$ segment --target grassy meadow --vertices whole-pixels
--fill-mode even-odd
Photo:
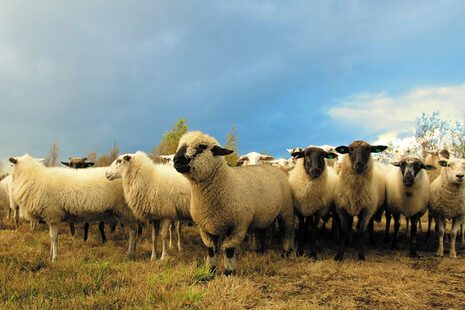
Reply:
[[[97,227],[93,225],[87,242],[82,241],[82,226],[77,226],[76,236],[72,237],[66,224],[61,227],[59,239],[59,255],[57,263],[51,264],[49,260],[49,239],[47,227],[42,224],[38,231],[31,232],[27,223],[22,224],[19,231],[12,230],[12,223],[8,222],[0,232],[0,309],[28,308],[41,309],[178,309],[182,308],[195,309],[379,309],[465,309],[465,252],[458,243],[458,259],[435,257],[436,240],[427,246],[420,236],[419,243],[421,259],[408,258],[408,244],[404,229],[400,229],[400,251],[392,252],[382,242],[382,223],[376,226],[378,243],[376,247],[367,247],[367,262],[357,262],[355,249],[349,246],[345,261],[338,263],[332,259],[335,254],[335,243],[330,239],[322,238],[318,260],[314,261],[307,257],[295,257],[281,258],[280,253],[272,249],[262,256],[247,250],[239,253],[238,272],[235,276],[212,275],[203,267],[205,253],[195,227],[183,226],[184,250],[180,255],[175,249],[170,251],[171,255],[167,260],[150,262],[150,231],[144,230],[142,238],[138,243],[136,260],[129,260],[125,254],[127,244],[126,235],[119,226],[113,234],[106,228],[108,241],[104,246],[100,243]]]

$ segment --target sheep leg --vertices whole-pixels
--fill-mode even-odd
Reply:
[[[376,244],[374,236],[374,223],[375,219],[374,216],[369,220],[368,225],[366,229],[368,230],[369,234],[369,244],[372,246],[376,246]]]
[[[431,228],[433,219],[433,215],[428,210],[428,222],[426,238],[425,242],[428,242],[431,234]]]
[[[176,224],[177,241],[177,243],[178,250],[181,254],[182,250],[181,233],[181,227],[182,223],[181,221],[177,221]]]
[[[298,221],[299,223],[299,227],[297,231],[297,255],[301,256],[302,254],[303,256],[304,247],[304,243],[306,231],[306,226],[305,217],[299,214],[297,214]]]
[[[422,225],[421,218],[419,218],[418,221],[418,229],[421,234],[422,232]]]
[[[464,246],[465,244],[465,235],[463,234],[464,232],[463,225],[464,227],[463,222],[461,226],[460,224],[460,234],[462,237],[462,246]]]
[[[443,248],[445,229],[445,222],[444,218],[440,215],[439,214],[436,218],[436,223],[438,227],[439,233],[439,238],[438,249],[436,255],[440,257],[444,256],[443,255],[444,247]]]
[[[453,219],[452,227],[450,237],[450,258],[455,258],[457,257],[456,250],[456,238],[458,229],[463,222],[464,220],[464,216],[458,216]]]
[[[162,260],[166,258],[168,256],[168,252],[167,247],[169,232],[171,223],[172,225],[172,220],[170,219],[164,219],[161,224],[161,231],[160,235],[162,240],[162,254],[160,259]]]
[[[83,240],[86,241],[87,241],[88,237],[89,225],[89,223],[84,223],[84,236]]]
[[[159,231],[160,226],[160,222],[156,220],[152,220],[151,222],[152,226],[152,246],[151,261],[154,261],[158,255],[157,250],[158,233]]]
[[[294,214],[292,210],[289,212],[284,212],[278,215],[278,224],[281,232],[282,240],[282,247],[283,253],[281,255],[286,256],[290,253],[293,248],[294,238]],[[244,228],[247,232],[247,227]],[[238,246],[234,246],[234,248],[236,247]]]
[[[136,245],[137,239],[138,226],[136,225],[128,225],[129,243],[128,250],[127,254],[129,258],[133,258],[135,254]]]
[[[58,255],[57,251],[58,231],[58,225],[56,224],[49,224],[49,232],[51,243],[51,260],[52,262],[56,262],[57,255]]]
[[[12,216],[12,213],[10,207],[8,210],[7,216],[7,220],[10,220]]]
[[[344,209],[341,209],[337,208],[336,211],[337,215],[339,219],[341,235],[339,243],[339,248],[337,253],[334,259],[336,261],[341,261],[343,260],[344,252],[345,252],[346,240],[348,236],[348,228],[349,230],[348,224],[349,218],[351,218]]]
[[[397,250],[397,238],[400,227],[400,214],[393,214],[394,222],[394,233],[391,248],[391,250]]]
[[[137,234],[138,236],[142,236],[142,226],[139,222],[137,225]]]
[[[405,219],[406,221],[406,233],[407,237],[410,237],[409,229],[410,219],[406,217]]]
[[[74,236],[75,234],[75,227],[74,223],[71,222],[67,225],[69,226],[71,235]]]
[[[218,246],[218,236],[211,235],[201,229],[199,229],[200,235],[203,242],[207,248],[207,251],[206,266],[210,271],[211,273],[215,273],[217,269],[217,255],[219,247]]]
[[[316,259],[317,257],[316,243],[318,230],[318,224],[320,220],[321,216],[319,214],[315,214],[313,217],[309,217],[310,221],[311,232],[310,237],[310,257]]]
[[[247,233],[248,229],[249,223],[242,223],[242,226],[237,226],[231,231],[229,235],[226,235],[223,241],[222,248],[225,253],[224,261],[225,275],[229,275],[235,272],[236,264],[236,258],[234,254],[236,248],[240,246],[244,239]]]
[[[386,211],[385,215],[386,221],[385,233],[384,238],[384,242],[385,244],[389,242],[389,235],[391,219],[392,218],[391,213],[390,213]]]
[[[112,233],[114,233],[115,229],[116,231],[117,223],[113,223],[109,225],[110,227],[111,234]]]
[[[266,249],[266,229],[262,230],[259,230],[255,231],[257,245],[256,250],[257,253],[264,253]]]
[[[173,245],[172,241],[173,237],[172,239],[173,226],[173,223],[170,223],[169,228],[169,249],[172,249]]]
[[[101,242],[104,243],[108,240],[107,239],[105,233],[104,226],[105,228],[104,222],[99,222],[98,227],[100,234],[101,238]]]
[[[15,229],[18,230],[19,228],[19,206],[15,206],[14,211],[14,215]]]
[[[348,215],[347,220],[348,236],[346,241],[346,245],[352,244],[353,240],[353,224],[354,218],[353,216],[349,216]]]
[[[410,218],[411,222],[410,241],[410,257],[414,258],[418,258],[420,256],[417,254],[416,247],[417,227],[417,224],[419,220],[419,215],[416,215]]]
[[[359,248],[358,259],[363,261],[366,260],[365,252],[364,247],[366,236],[366,231],[367,225],[372,219],[373,218],[368,218],[365,214],[361,214],[359,218],[359,222],[360,224],[358,228],[358,242],[359,242],[358,246]]]

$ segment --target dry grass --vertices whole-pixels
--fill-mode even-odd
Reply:
[[[247,250],[240,253],[238,275],[229,277],[211,275],[203,266],[203,258],[205,254],[195,228],[185,227],[185,250],[180,256],[173,250],[173,255],[166,261],[150,262],[150,243],[148,239],[148,232],[144,232],[144,239],[138,244],[136,261],[125,258],[126,240],[125,234],[118,229],[114,235],[108,233],[109,242],[101,246],[95,226],[87,243],[82,242],[80,236],[74,237],[69,236],[67,227],[63,226],[59,240],[59,257],[56,265],[49,262],[49,244],[48,233],[45,227],[36,232],[30,232],[28,225],[23,224],[18,232],[11,230],[12,226],[0,231],[0,308],[115,308],[154,308],[172,309],[182,308],[205,309],[305,309],[335,308],[350,309],[356,308],[385,309],[428,309],[432,308],[465,309],[465,252],[458,250],[459,259],[439,258],[434,257],[435,244],[426,246],[420,239],[422,259],[408,259],[406,237],[401,238],[400,251],[392,252],[380,243],[379,248],[368,248],[367,261],[363,263],[356,261],[355,249],[349,248],[345,262],[337,263],[332,260],[335,250],[334,242],[322,239],[322,251],[317,262],[305,257],[291,257],[284,259],[274,250],[260,256]]]

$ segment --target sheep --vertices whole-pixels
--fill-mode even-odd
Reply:
[[[400,213],[411,220],[410,245],[410,257],[418,257],[416,250],[416,241],[417,223],[426,211],[430,201],[430,186],[427,171],[437,169],[431,165],[424,164],[422,160],[416,157],[407,156],[398,161],[391,164],[396,167],[392,169],[385,175],[386,193],[386,220],[385,241],[388,241],[391,216],[392,214],[394,218],[394,234],[392,242],[392,249],[397,249],[397,236],[400,225]]]
[[[82,157],[69,157],[69,162],[60,162],[65,166],[76,169],[83,169],[93,167],[94,163],[86,161],[89,160],[85,157],[81,158]],[[101,238],[102,243],[105,243],[107,240],[105,233],[104,227],[105,223],[102,221],[98,223],[98,227]],[[89,223],[85,222],[84,225],[84,235],[83,240],[86,241],[88,240]],[[115,230],[118,221],[111,220],[109,224],[110,224],[111,228],[111,232]],[[74,237],[75,232],[75,228],[74,223],[70,222],[69,225],[71,233]]]
[[[303,251],[304,240],[309,224],[311,229],[310,242],[310,256],[316,258],[315,239],[318,224],[321,217],[328,215],[333,205],[333,197],[336,184],[337,176],[333,168],[327,166],[326,159],[335,159],[338,155],[331,152],[327,152],[320,148],[316,147],[309,147],[304,150],[292,154],[297,160],[295,168],[289,173],[289,183],[291,188],[294,204],[294,208],[299,220],[298,247],[297,252],[301,255]]]
[[[440,160],[446,160],[450,158],[450,154],[447,149],[443,149],[439,151],[424,151],[424,160],[425,164],[433,165],[437,169],[427,171],[430,183],[431,183],[438,177],[441,172],[441,167],[438,162]],[[429,240],[431,233],[431,229],[433,217],[428,211],[428,223],[426,240]],[[439,230],[438,229],[437,223],[435,230]]]
[[[384,179],[380,169],[374,164],[371,153],[379,153],[385,150],[388,146],[380,145],[371,145],[364,141],[356,140],[348,146],[340,146],[335,149],[339,154],[345,154],[337,180],[335,194],[335,210],[339,217],[341,229],[340,247],[335,257],[336,262],[342,260],[344,255],[346,239],[352,226],[354,215],[359,217],[358,233],[359,235],[359,247],[358,260],[365,260],[364,246],[365,232],[368,224],[373,226],[373,217],[384,204],[385,194],[385,188]]]
[[[160,259],[164,259],[167,255],[167,250],[168,230],[171,223],[175,220],[191,219],[190,210],[190,196],[191,194],[189,182],[172,167],[167,165],[160,164],[156,164],[143,152],[138,151],[134,154],[128,154],[120,155],[107,169],[105,175],[109,180],[122,179],[123,190],[126,201],[137,219],[144,222],[149,221],[153,223],[152,232],[153,242],[151,260],[156,259],[157,255],[156,245],[157,237],[159,230],[159,221],[161,221],[162,254]],[[178,242],[178,248],[181,252],[180,242]]]
[[[292,158],[287,159],[281,158],[282,159],[272,160],[271,160],[267,162],[273,166],[279,167],[285,171],[287,173],[289,173],[295,167],[296,159],[292,157]]]
[[[274,160],[274,157],[273,157],[269,155],[263,154],[256,152],[251,152],[247,154],[240,156],[237,160],[237,166],[256,165],[260,164],[260,163],[269,161]]]
[[[445,230],[445,219],[452,219],[452,227],[450,237],[450,258],[457,258],[455,246],[457,231],[459,227],[465,220],[465,184],[464,180],[465,170],[465,159],[450,159],[448,160],[440,160],[438,163],[442,168],[439,176],[431,183],[431,202],[429,210],[436,220],[439,230],[439,243],[437,252],[437,256],[443,257],[443,242]]]
[[[173,163],[174,154],[169,154],[171,155],[159,155],[158,157],[164,160],[166,162],[164,163],[171,166],[175,165]]]
[[[12,176],[10,175],[6,175],[0,182],[0,188],[8,195],[3,199],[8,200],[8,204],[9,208],[8,210],[8,214],[13,213],[13,217],[15,225],[15,229],[18,229],[19,225],[20,212],[19,207],[11,196],[12,196],[13,184]]]
[[[37,162],[30,155],[26,154],[20,157],[12,157],[8,159],[13,165],[13,199],[26,211],[28,218],[46,221],[49,225],[51,244],[51,257],[53,263],[57,260],[58,223],[63,222],[83,222],[100,221],[112,218],[116,218],[129,227],[129,240],[128,255],[133,257],[135,248],[137,227],[135,218],[124,199],[121,181],[108,181],[105,176],[105,168],[73,169],[53,167],[48,168]]]
[[[223,157],[234,152],[220,146],[216,139],[199,131],[185,133],[180,139],[178,149],[174,158],[174,168],[188,179],[192,187],[191,204],[191,212],[193,220],[198,224],[201,238],[208,250],[206,265],[212,272],[216,271],[216,260],[221,238],[221,246],[225,254],[225,274],[232,274],[235,270],[235,250],[243,241],[249,229],[259,231],[260,244],[263,245],[264,233],[277,217],[283,232],[283,249],[285,254],[289,253],[292,248],[293,240],[293,222],[294,218],[291,191],[286,175],[281,169],[267,165],[235,167],[229,167]]]

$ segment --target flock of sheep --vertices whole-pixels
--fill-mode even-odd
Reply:
[[[465,218],[465,159],[452,158],[448,152],[430,153],[423,159],[412,156],[403,156],[390,164],[384,164],[374,159],[372,154],[383,152],[387,147],[382,145],[371,145],[363,141],[355,141],[347,146],[332,147],[328,146],[289,149],[293,158],[276,160],[269,156],[253,152],[239,158],[237,167],[230,167],[223,157],[233,151],[222,148],[216,139],[198,131],[187,132],[181,139],[176,154],[166,157],[171,161],[166,164],[156,164],[143,152],[121,155],[107,168],[94,168],[84,159],[72,159],[66,164],[70,167],[45,167],[42,163],[28,155],[10,158],[13,168],[11,174],[0,181],[0,219],[12,209],[17,228],[20,214],[32,223],[47,222],[50,230],[52,262],[57,259],[58,224],[68,222],[74,234],[74,223],[84,223],[87,231],[90,223],[98,223],[102,241],[106,240],[103,227],[108,224],[114,229],[117,223],[124,225],[129,235],[128,255],[134,256],[139,227],[152,225],[152,261],[158,257],[156,244],[159,234],[162,241],[161,259],[166,257],[172,228],[176,223],[179,250],[181,251],[180,222],[193,221],[198,227],[202,241],[207,249],[206,265],[216,272],[218,251],[223,250],[225,274],[232,274],[236,268],[236,250],[246,239],[254,241],[256,251],[263,252],[268,244],[267,231],[280,228],[283,256],[295,251],[300,256],[309,242],[309,256],[316,257],[316,237],[319,223],[330,218],[340,244],[334,260],[343,260],[346,244],[352,237],[353,219],[357,216],[358,258],[365,261],[364,244],[368,233],[372,242],[374,221],[386,216],[386,242],[389,238],[390,220],[394,218],[394,233],[392,239],[392,248],[396,248],[401,214],[410,222],[410,257],[418,256],[416,248],[417,227],[427,210],[429,215],[428,236],[431,229],[431,219],[435,218],[439,234],[437,256],[442,256],[446,219],[452,219],[450,238],[450,257],[456,257],[455,243],[458,230]]]

